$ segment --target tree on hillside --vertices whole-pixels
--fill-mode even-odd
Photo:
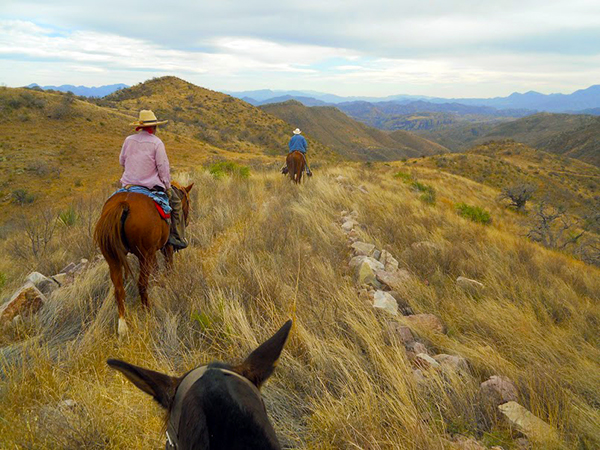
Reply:
[[[535,185],[523,183],[503,188],[503,189],[499,197],[502,200],[506,199],[511,201],[511,206],[515,207],[519,211],[524,210],[526,204],[532,197],[536,189]]]
[[[571,217],[567,213],[565,208],[561,206],[556,207],[548,204],[544,199],[535,209],[532,227],[527,235],[531,239],[549,248],[558,249],[564,249],[568,246],[577,244],[580,239],[585,233]]]

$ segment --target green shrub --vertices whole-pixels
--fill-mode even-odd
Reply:
[[[417,181],[412,181],[411,183],[411,187],[417,191],[426,193],[427,192],[434,192],[434,190],[431,186],[421,183]]]
[[[211,174],[217,178],[221,178],[225,175],[229,175],[241,178],[248,178],[250,174],[250,167],[242,165],[229,161],[223,161],[216,163],[212,164],[208,169]]]
[[[419,196],[419,199],[425,203],[432,205],[435,205],[436,201],[436,195],[435,191],[432,189],[430,190],[425,192]]]
[[[77,221],[78,217],[77,213],[74,208],[73,206],[69,206],[65,211],[60,212],[58,218],[60,223],[64,225],[69,227],[75,225]]]
[[[32,193],[31,195],[27,190],[20,188],[22,189],[17,189],[12,192],[11,196],[12,198],[12,202],[16,203],[20,205],[28,204],[33,203],[34,199],[35,201],[35,197]]]
[[[410,182],[413,180],[412,175],[409,174],[401,171],[398,172],[393,175],[395,176],[393,177],[401,179],[405,182]]]
[[[485,224],[489,224],[491,221],[491,217],[489,212],[482,208],[475,206],[471,206],[464,203],[460,203],[456,205],[456,210],[459,215],[472,221],[478,223]]]

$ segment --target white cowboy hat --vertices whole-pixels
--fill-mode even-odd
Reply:
[[[298,128],[297,128],[292,132],[295,134],[301,134],[301,130]]]
[[[152,110],[141,110],[139,114],[139,120],[130,124],[131,126],[142,127],[146,127],[160,125],[164,124],[168,122],[168,120],[162,121],[158,121],[158,120]]]

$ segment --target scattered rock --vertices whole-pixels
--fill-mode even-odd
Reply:
[[[384,263],[385,270],[391,272],[398,270],[399,266],[399,262],[387,251],[386,250],[382,250],[380,255],[378,259],[383,265]]]
[[[347,232],[348,232],[352,231],[354,227],[359,225],[358,222],[357,222],[353,220],[346,220],[342,225],[342,229]]]
[[[368,194],[369,191],[367,189],[364,185],[359,185],[357,189],[361,192],[365,194]]]
[[[366,257],[364,256],[356,256],[352,258],[351,258],[348,264],[351,268],[356,268],[364,261]]]
[[[417,314],[415,315],[411,315],[404,318],[409,324],[431,331],[431,332],[444,334],[446,332],[446,328],[441,319],[436,316],[432,314]]]
[[[434,359],[430,356],[425,353],[417,353],[415,357],[415,364],[422,368],[426,369],[431,367],[436,368],[440,367],[440,364]]]
[[[375,249],[375,245],[373,244],[363,242],[359,241],[355,241],[350,247],[354,250],[354,254],[358,256],[371,256],[373,253]]]
[[[345,177],[341,175],[339,175],[335,180],[339,182],[343,182],[347,180],[347,177]]]
[[[371,264],[370,264],[366,257],[358,266],[356,272],[357,284],[368,284],[378,288],[382,287],[377,279],[374,271]]]
[[[382,309],[388,312],[393,315],[398,315],[398,306],[395,300],[389,293],[379,290],[374,293],[374,301],[373,306],[376,308]]]
[[[38,290],[31,282],[28,282],[16,292],[10,300],[0,307],[0,324],[5,324],[13,320],[16,316],[20,315],[33,314],[37,312],[47,300],[43,293]]]
[[[415,343],[415,339],[409,327],[403,326],[397,322],[393,321],[390,321],[386,323],[388,335],[390,337],[390,341],[397,341],[401,343],[406,346],[408,346]]]
[[[484,406],[495,408],[499,405],[511,401],[516,402],[518,399],[518,392],[514,383],[507,377],[494,375],[480,385],[480,390],[481,400]]]
[[[75,268],[76,268],[76,264],[72,263],[70,263],[62,269],[61,270],[59,273],[64,274],[68,274],[72,273]]]
[[[399,310],[400,313],[405,316],[413,315],[414,313],[411,306],[409,304],[397,291],[391,290],[393,291],[389,291],[389,294],[393,296],[398,304]]]
[[[32,272],[27,276],[26,280],[31,283],[39,290],[45,295],[48,296],[54,291],[60,287],[60,286],[56,281],[51,278],[49,278],[38,272]]]
[[[376,251],[375,249],[372,256],[376,259],[379,260],[381,255],[381,251],[376,249]]]
[[[432,357],[444,368],[447,368],[455,372],[461,372],[465,373],[468,372],[469,367],[466,359],[462,357],[454,355],[443,354],[439,354]]]
[[[79,264],[77,264],[75,268],[71,271],[75,274],[78,274],[82,272],[86,269],[89,262],[87,259],[83,258],[82,258]]]
[[[414,379],[417,383],[418,384],[423,385],[421,384],[426,384],[427,381],[421,369],[415,369],[412,371]]]
[[[559,440],[557,430],[522,406],[513,400],[500,405],[497,407],[508,420],[508,421],[531,440],[537,443],[549,446],[544,448],[552,447],[552,444],[558,444]]]
[[[478,281],[470,279],[465,277],[459,276],[456,280],[457,285],[463,289],[468,292],[475,293],[480,291],[484,289],[484,285]]]
[[[59,286],[63,286],[67,284],[70,280],[70,276],[65,273],[60,273],[51,277],[55,282],[59,284]]]
[[[415,342],[407,345],[407,349],[411,351],[416,354],[428,354],[429,352],[425,345],[423,343],[419,342]]]
[[[353,242],[355,242],[359,239],[359,235],[356,229],[351,229],[347,234],[348,239]]]
[[[410,273],[406,270],[400,269],[395,271],[391,272],[384,270],[380,270],[376,271],[376,276],[378,281],[387,286],[393,290],[401,289],[411,278]]]

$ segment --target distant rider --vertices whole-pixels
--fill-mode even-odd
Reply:
[[[297,127],[293,132],[294,136],[290,139],[289,144],[289,153],[296,151],[301,152],[304,158],[306,165],[306,170],[307,176],[312,176],[312,173],[309,168],[306,156],[306,152],[308,147],[306,139],[301,135],[301,130]],[[282,173],[288,173],[287,164],[282,169]]]
[[[185,236],[185,223],[183,215],[181,199],[178,192],[171,187],[170,167],[164,144],[161,139],[156,136],[157,126],[167,123],[169,121],[158,121],[154,113],[150,110],[141,110],[139,114],[139,120],[129,125],[135,126],[138,133],[127,137],[123,145],[119,160],[124,169],[121,182],[124,187],[132,185],[145,187],[152,190],[166,191],[172,211],[171,218],[170,235],[168,241],[177,251],[188,246]]]

